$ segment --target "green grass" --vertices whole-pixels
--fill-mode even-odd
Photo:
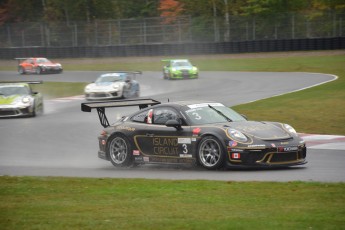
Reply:
[[[286,183],[272,182],[171,181],[136,179],[104,179],[39,177],[12,177],[2,176],[0,180],[0,222],[3,229],[340,229],[345,226],[345,183],[292,182]]]

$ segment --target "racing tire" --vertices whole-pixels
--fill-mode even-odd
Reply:
[[[23,68],[21,65],[18,69],[19,74],[23,75],[24,74],[26,73],[24,68]]]
[[[203,167],[207,169],[218,169],[224,166],[225,158],[225,153],[224,149],[222,145],[218,139],[212,136],[205,136],[200,142],[198,147],[197,158],[199,164]]]
[[[35,71],[37,75],[38,74],[41,74],[42,72],[41,68],[39,67],[37,67]]]
[[[123,135],[119,134],[115,134],[114,136],[110,137],[108,141],[107,142],[107,153],[112,164],[116,167],[126,167],[132,165],[132,154],[131,156],[132,151],[132,147],[128,139]]]

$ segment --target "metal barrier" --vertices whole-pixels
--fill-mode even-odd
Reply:
[[[245,53],[252,52],[266,52],[289,51],[331,50],[341,49],[345,49],[345,37],[334,37],[332,38],[298,39],[269,40],[253,41],[227,42],[184,43],[170,44],[125,45],[109,46],[59,47],[34,47],[0,48],[0,59],[12,59],[18,57],[28,57],[39,56],[51,58],[74,58],[97,57],[119,57],[142,56],[165,56],[180,55],[215,54]]]

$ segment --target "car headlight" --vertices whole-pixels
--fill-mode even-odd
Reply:
[[[228,129],[227,130],[227,131],[229,135],[231,138],[231,139],[241,142],[246,142],[248,139],[243,133],[235,129],[230,129],[232,128]]]
[[[113,89],[115,90],[119,90],[119,86],[117,85],[113,85]]]
[[[22,97],[22,102],[25,104],[30,103],[30,99],[28,97],[24,97],[23,99]]]
[[[91,90],[91,86],[87,85],[84,90],[85,91],[90,91]]]
[[[291,126],[287,124],[285,124],[283,125],[285,129],[289,132],[293,134],[297,134],[296,130]]]
[[[174,72],[178,69],[175,68],[170,69],[173,71],[171,72]]]
[[[197,72],[198,68],[197,70],[197,67],[193,67],[192,70],[192,71]]]

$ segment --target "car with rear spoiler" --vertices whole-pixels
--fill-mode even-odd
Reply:
[[[27,57],[25,58],[15,58],[18,62],[18,70],[19,74],[35,73],[36,74],[57,73],[62,73],[63,69],[62,64],[53,62],[46,58],[42,57]]]
[[[0,118],[14,117],[35,116],[43,113],[43,96],[41,93],[33,91],[31,87],[32,84],[42,84],[42,81],[15,81],[11,82],[0,82]]]
[[[99,146],[98,157],[111,162],[116,168],[148,163],[189,164],[196,164],[208,169],[217,169],[225,167],[286,167],[306,164],[306,144],[290,125],[278,122],[250,121],[230,108],[218,102],[193,100],[162,103],[156,100],[143,98],[135,100],[130,100],[81,103],[82,112],[91,112],[93,108],[97,110],[100,122],[104,128],[98,138]],[[112,107],[125,107],[128,106],[140,106],[138,111],[124,116],[113,124],[109,123],[105,110]]]

